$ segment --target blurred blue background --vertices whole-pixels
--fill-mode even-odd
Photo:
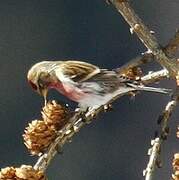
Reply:
[[[22,164],[34,164],[37,157],[31,157],[23,145],[22,134],[25,127],[32,120],[40,117],[40,112],[42,105],[43,99],[31,90],[26,81],[26,74],[29,68],[35,63],[42,60],[52,60],[75,59],[83,60],[110,69],[121,66],[132,58],[145,51],[145,48],[135,35],[131,35],[129,31],[129,27],[123,19],[112,6],[108,5],[104,0],[53,0],[49,1],[43,0],[20,0],[16,1],[6,0],[7,1],[0,0],[0,96],[1,100],[0,107],[0,167],[11,166],[9,165],[19,166]],[[128,97],[123,97],[114,103],[114,109],[112,112],[99,115],[95,121],[81,130],[73,139],[72,143],[65,146],[63,155],[57,156],[49,168],[47,173],[50,180],[103,180],[117,180],[115,179],[127,180],[131,179],[136,180],[143,179],[142,175],[142,171],[146,166],[148,159],[147,152],[150,145],[150,140],[154,137],[154,132],[157,127],[156,119],[169,99],[168,96],[145,92],[140,94],[133,100]],[[162,45],[167,44],[168,40],[172,37],[178,27],[179,11],[179,0],[156,0],[150,1],[136,0],[130,2],[136,11],[155,34]],[[175,136],[176,126],[179,118],[178,107],[170,121],[171,132],[168,139],[164,144],[162,148],[162,157],[163,167],[157,170],[156,179],[168,180],[171,175],[171,162],[173,153],[179,151],[179,146]],[[52,90],[49,97],[67,102],[74,106],[76,105]],[[174,82],[164,81],[161,86],[169,87],[173,87]],[[155,70],[159,69],[159,65],[156,64],[146,67]]]

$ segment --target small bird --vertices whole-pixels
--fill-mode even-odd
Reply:
[[[168,94],[171,93],[171,90],[162,88],[147,87],[137,81],[131,80],[120,75],[116,72],[119,68],[115,70],[100,69],[100,68],[92,64],[81,61],[76,61],[70,60],[68,61],[43,61],[36,64],[32,66],[28,72],[27,78],[29,83],[34,90],[46,98],[48,90],[53,88],[65,96],[74,101],[79,103],[79,107],[84,110],[90,107],[96,108],[102,105],[104,105],[112,98],[119,95],[123,95],[130,92],[143,90],[145,91],[149,91]]]

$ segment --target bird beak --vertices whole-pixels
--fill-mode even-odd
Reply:
[[[42,88],[44,89],[39,89],[39,94],[43,96],[44,97],[45,105],[47,104],[47,99],[48,89],[46,88]]]

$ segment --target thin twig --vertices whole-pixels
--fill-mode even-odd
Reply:
[[[131,27],[132,31],[134,31],[142,42],[147,48],[155,57],[155,60],[169,71],[170,75],[171,75],[174,77],[176,77],[178,73],[178,66],[177,61],[173,59],[169,59],[163,51],[154,35],[150,32],[150,30],[146,27],[142,21],[136,14],[129,4],[127,0],[110,0],[111,2],[121,14],[127,22]]]
[[[118,73],[121,74],[125,73],[129,68],[132,68],[140,66],[150,62],[154,59],[154,55],[150,52],[146,52],[132,59],[128,62],[119,68],[117,70]],[[169,42],[163,49],[164,52],[169,56],[175,55],[175,54],[179,48],[179,30],[177,30],[174,36],[174,37],[171,38]]]
[[[169,78],[169,74],[167,70],[165,69],[163,69],[155,72],[151,72],[148,74],[142,77],[141,78],[142,83],[146,85],[147,84],[151,84],[157,82],[158,82],[163,79],[168,78]]]
[[[166,140],[167,137],[169,132],[168,123],[169,123],[169,119],[175,107],[176,107],[179,100],[179,87],[177,87],[176,90],[171,99],[167,104],[162,114],[162,115],[159,116],[158,121],[160,124],[161,122],[161,131],[158,138],[157,136],[154,141],[153,139],[151,142],[152,147],[149,149],[148,154],[150,157],[149,156],[149,161],[147,165],[147,167],[144,171],[145,180],[152,180],[152,179],[154,172],[155,169],[158,163],[159,158],[160,154],[161,145],[164,140]]]
[[[148,151],[148,155],[150,156],[149,161],[147,165],[147,167],[143,172],[143,176],[145,176],[145,180],[151,180],[153,176],[153,173],[155,169],[157,161],[158,161],[158,157],[160,153],[161,140],[158,138],[153,139],[155,140],[151,140],[152,149],[151,147]]]

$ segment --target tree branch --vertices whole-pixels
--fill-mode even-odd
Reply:
[[[148,151],[148,155],[150,156],[149,161],[147,165],[147,167],[143,172],[143,176],[145,176],[145,180],[152,180],[154,169],[155,171],[156,164],[158,160],[158,157],[160,153],[161,140],[158,138],[153,139],[155,140],[151,140],[152,149],[151,147]]]
[[[128,62],[119,68],[117,69],[118,73],[122,74],[128,70],[130,68],[132,68],[143,65],[150,62],[155,58],[153,54],[150,52],[144,52],[146,53],[142,53],[142,55],[140,55],[132,59]],[[179,48],[179,30],[177,30],[174,36],[169,42],[163,49],[164,52],[169,56],[175,55],[175,54]]]
[[[179,100],[179,87],[177,86],[176,90],[173,95],[171,99],[167,104],[163,112],[159,117],[158,119],[158,123],[161,123],[161,131],[158,138],[157,136],[154,141],[153,139],[151,142],[152,147],[149,149],[148,154],[150,156],[149,161],[147,165],[147,167],[143,172],[144,177],[145,175],[145,180],[152,180],[153,174],[156,167],[157,166],[160,154],[161,146],[162,142],[167,138],[169,131],[168,122],[169,124],[169,118],[170,118],[172,113],[174,109],[177,105]]]
[[[157,40],[154,35],[153,36],[147,27],[146,27],[142,21],[136,14],[132,8],[130,6],[127,0],[110,0],[111,2],[121,14],[127,22],[131,27],[132,29],[137,35],[142,42],[153,55],[154,55],[157,62],[167,69],[172,77],[176,77],[178,74],[178,66],[177,61],[173,59],[169,59],[163,51],[157,41]]]
[[[169,78],[169,74],[167,70],[165,69],[164,69],[154,72],[148,74],[142,77],[141,78],[141,82],[146,85],[147,84],[151,84],[157,82],[158,82],[163,79],[168,78]]]

